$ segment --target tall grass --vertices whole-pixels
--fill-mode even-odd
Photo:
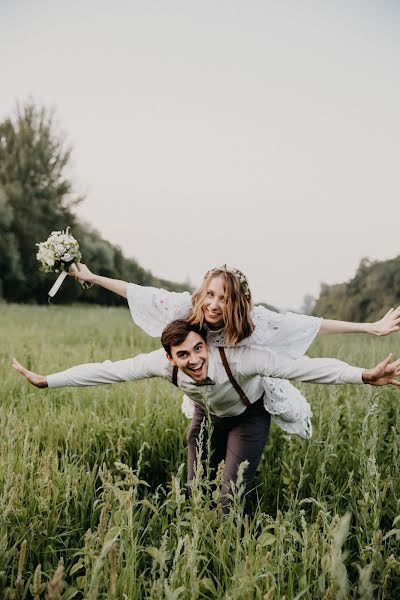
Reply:
[[[309,441],[299,440],[273,426],[255,484],[253,516],[244,518],[240,479],[233,493],[232,508],[223,518],[218,489],[207,479],[206,466],[199,463],[190,496],[186,492],[186,420],[180,412],[180,394],[173,386],[158,380],[82,389],[36,390],[9,367],[12,356],[41,373],[49,373],[83,362],[122,358],[159,347],[157,342],[133,327],[127,310],[117,308],[8,306],[2,304],[0,362],[2,381],[0,417],[0,586],[2,598],[179,599],[400,598],[400,417],[399,390],[387,387],[301,385],[313,407],[314,437]],[[374,340],[359,335],[324,339],[313,346],[311,355],[337,356],[353,364],[371,366],[390,350],[400,353],[400,343],[395,337]]]

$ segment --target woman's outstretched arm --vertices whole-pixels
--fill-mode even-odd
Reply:
[[[400,306],[395,309],[391,308],[380,320],[370,323],[356,323],[325,319],[322,320],[318,334],[319,335],[346,333],[365,333],[377,336],[385,336],[400,330]]]
[[[69,275],[78,279],[98,285],[127,299],[133,321],[148,334],[158,338],[167,324],[176,318],[186,318],[191,308],[191,294],[187,292],[174,292],[159,288],[131,283],[94,274],[84,263],[76,263],[77,271],[71,271]]]
[[[127,298],[127,291],[128,283],[124,281],[93,274],[85,264],[81,263],[76,263],[76,270],[71,271],[69,275],[83,281],[97,285],[104,288],[125,298]]]

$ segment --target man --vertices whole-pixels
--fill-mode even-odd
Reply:
[[[235,481],[239,464],[244,461],[248,461],[245,477],[246,489],[250,489],[269,431],[270,415],[264,410],[262,378],[267,376],[318,383],[343,383],[400,386],[400,382],[395,379],[400,373],[400,359],[392,362],[392,355],[370,370],[354,367],[336,359],[304,357],[293,359],[268,351],[242,346],[225,349],[207,346],[205,330],[184,320],[176,320],[169,324],[162,333],[161,341],[164,348],[147,354],[142,354],[130,359],[114,362],[95,363],[80,365],[59,373],[43,376],[27,370],[14,359],[13,367],[37,387],[84,386],[160,377],[173,383],[187,394],[197,405],[189,434],[188,480],[193,478],[196,455],[196,445],[207,403],[213,425],[211,442],[212,454],[210,465],[214,470],[223,459],[225,463],[222,496],[226,505],[231,481]]]

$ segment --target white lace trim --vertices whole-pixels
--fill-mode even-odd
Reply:
[[[266,347],[285,354],[293,358],[298,358],[304,354],[318,333],[322,319],[315,317],[293,313],[279,314],[261,306],[255,306],[252,316],[255,328],[251,336],[239,344],[259,347]],[[172,320],[187,317],[191,307],[191,296],[188,292],[178,293],[152,287],[146,287],[135,284],[128,284],[128,302],[133,321],[148,334],[154,337],[160,336],[165,326]],[[310,406],[304,396],[287,380],[268,378],[263,378],[265,393],[264,405],[274,421],[286,432],[293,433],[305,438],[311,437],[312,433],[311,418],[312,414]],[[208,343],[215,346],[226,346],[224,330],[208,331]],[[185,415],[192,419],[194,411],[194,405],[191,399],[184,395],[182,409]]]

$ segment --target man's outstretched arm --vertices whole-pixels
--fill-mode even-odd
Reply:
[[[154,377],[164,377],[169,364],[166,358],[164,350],[159,350],[146,354],[142,354],[132,358],[115,362],[107,361],[100,363],[91,363],[78,365],[64,371],[45,376],[36,373],[25,368],[14,358],[12,362],[12,367],[28,380],[33,385],[39,388],[54,388],[68,386],[68,387],[85,386],[114,383],[144,379]]]
[[[400,358],[393,362],[393,355],[389,354],[387,358],[373,368],[364,370],[362,376],[363,382],[370,385],[378,386],[391,384],[400,387],[400,381],[394,378],[400,376]]]
[[[31,384],[39,388],[47,388],[48,386],[47,377],[40,375],[29,370],[24,367],[13,357],[12,363],[12,367],[28,380]]]
[[[387,385],[393,385],[400,386],[400,382],[395,378],[400,376],[400,359],[393,361],[392,353],[384,360],[371,369],[365,369],[352,366],[340,360],[329,358],[310,358],[305,356],[298,359],[292,359],[269,350],[263,351],[249,349],[243,357],[242,364],[243,371],[248,375],[253,373],[261,376],[299,380],[305,382],[332,384],[359,384],[363,383],[376,386]]]

